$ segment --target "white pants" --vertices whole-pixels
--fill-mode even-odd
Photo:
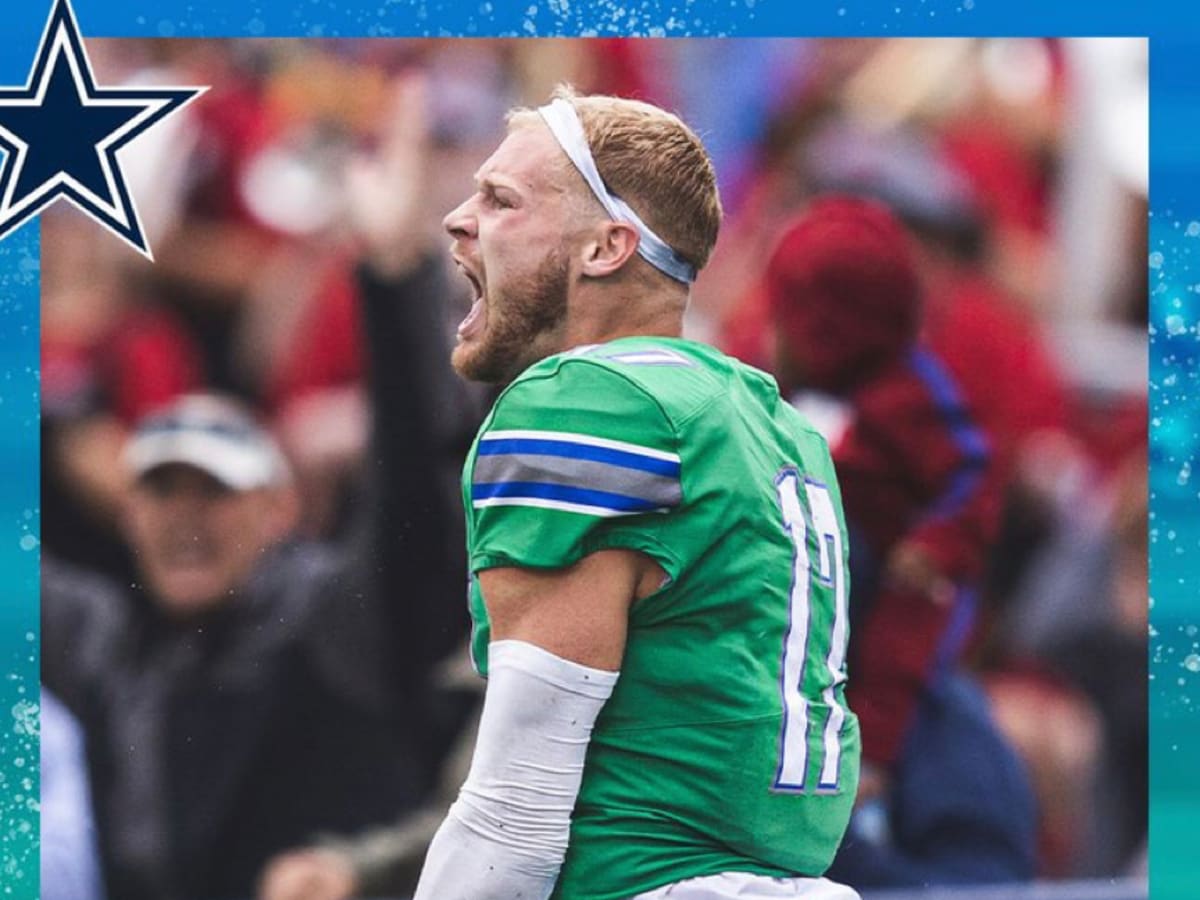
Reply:
[[[732,872],[690,879],[665,886],[637,896],[631,900],[748,900],[776,900],[780,898],[803,898],[807,900],[860,900],[858,893],[851,888],[822,878],[778,878],[739,872]]]

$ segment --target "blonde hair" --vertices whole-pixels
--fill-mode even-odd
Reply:
[[[607,188],[630,205],[649,227],[698,270],[706,264],[716,241],[722,212],[713,165],[698,136],[676,116],[649,103],[605,95],[577,95],[569,85],[559,85],[552,96],[571,102],[580,118],[596,165]],[[542,122],[536,110],[524,107],[511,110],[507,118],[509,131]],[[573,167],[568,160],[564,164],[573,171]]]

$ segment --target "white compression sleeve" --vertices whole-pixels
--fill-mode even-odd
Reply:
[[[563,659],[524,641],[506,640],[489,644],[489,677],[476,746],[468,777],[429,849],[414,900],[544,900],[551,894],[566,852],[571,815],[580,786],[584,762],[593,725],[616,682],[618,673],[594,669]]]

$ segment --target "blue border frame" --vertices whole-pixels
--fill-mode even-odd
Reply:
[[[1200,444],[1200,415],[1196,412],[1200,373],[1200,270],[1193,274],[1192,249],[1200,244],[1200,6],[1159,0],[1044,3],[1031,0],[644,0],[468,0],[210,0],[202,5],[192,0],[74,0],[84,37],[357,36],[719,36],[1148,35],[1151,39],[1151,392],[1151,638],[1152,896],[1157,900],[1194,896],[1189,825],[1200,805],[1200,719],[1190,695],[1197,677],[1182,661],[1199,648],[1192,605],[1200,576],[1200,517],[1191,512],[1199,497],[1182,470]],[[0,450],[8,477],[0,481],[0,515],[9,525],[0,534],[0,571],[11,597],[0,609],[0,875],[5,896],[19,899],[36,897],[36,722],[28,715],[37,690],[38,380],[39,243],[36,223],[0,243]],[[0,44],[0,84],[23,84],[51,4],[10,3]]]

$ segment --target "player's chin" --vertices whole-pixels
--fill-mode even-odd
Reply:
[[[454,349],[451,356],[452,366],[460,376],[472,381],[491,384],[504,385],[516,378],[533,360],[528,358],[528,342],[501,341],[496,333],[486,332],[478,337],[464,339],[460,336],[458,345]]]
[[[483,335],[470,338],[460,338],[451,355],[451,364],[455,371],[462,377],[469,380],[486,383],[501,383],[507,379],[498,373],[498,367],[494,358],[495,356]]]

